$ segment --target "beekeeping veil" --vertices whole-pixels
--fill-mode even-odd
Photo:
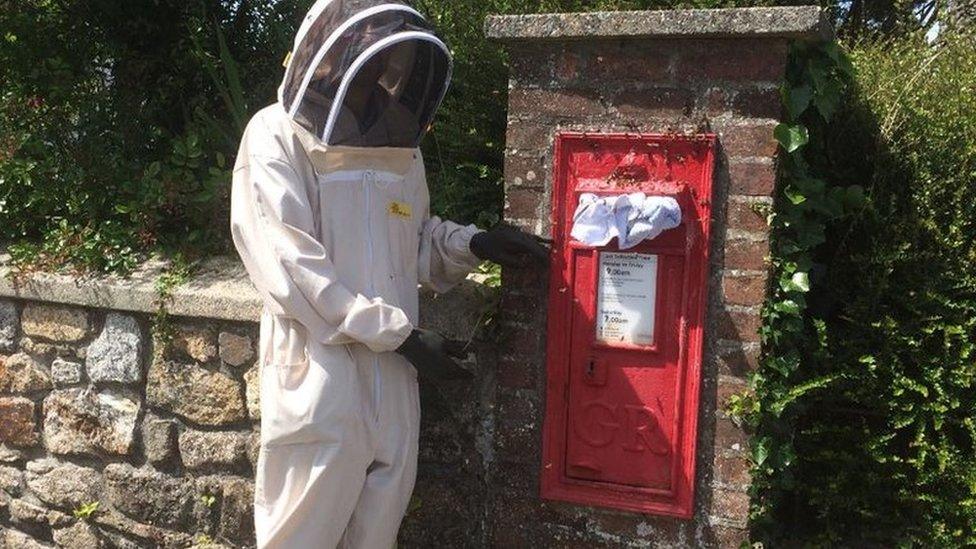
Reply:
[[[450,82],[452,60],[449,50],[419,13],[405,4],[372,0],[317,0],[300,26],[279,92],[279,101],[292,118],[328,145],[342,145],[366,147],[417,147],[428,129]]]

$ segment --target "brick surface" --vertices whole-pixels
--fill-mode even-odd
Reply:
[[[708,115],[714,117],[735,117],[760,120],[764,119],[777,120],[781,118],[782,105],[778,87],[765,85],[761,86],[743,85],[737,85],[713,87],[704,92],[702,102]]]
[[[534,327],[525,327],[515,324],[505,323],[501,329],[500,340],[505,342],[505,347],[499,350],[503,356],[523,357],[523,358],[539,356],[542,349],[543,337],[543,332]]]
[[[579,79],[581,72],[584,67],[585,61],[583,57],[579,52],[571,50],[565,50],[556,55],[555,62],[554,75],[557,80],[563,83],[571,83]]]
[[[514,389],[533,388],[536,386],[537,377],[535,364],[533,362],[533,357],[528,357],[524,359],[503,358],[499,360],[496,372],[496,378],[498,383],[503,387]]]
[[[497,503],[492,513],[489,546],[501,548],[524,548],[553,546],[555,541],[548,531],[550,525],[564,525],[571,522],[560,515],[555,507],[530,496],[522,498],[507,498]],[[560,542],[558,547],[565,547]]]
[[[724,268],[729,269],[758,271],[766,269],[767,265],[766,257],[769,255],[769,244],[767,240],[730,239],[726,242]]]
[[[457,478],[449,475],[431,475],[422,473],[413,495],[411,510],[400,529],[400,542],[395,547],[416,548],[466,547],[484,547],[482,529],[474,526],[484,520],[485,510],[482,503],[481,487],[476,483],[459,483]]]
[[[725,549],[740,549],[744,543],[749,542],[749,537],[748,530],[744,528],[738,528],[723,526],[716,526],[713,531],[714,544],[716,548]]]
[[[508,185],[513,186],[540,189],[544,183],[545,179],[546,169],[545,159],[543,155],[522,155],[508,154],[505,158],[505,178]]]
[[[716,195],[730,202],[713,206],[716,219],[713,231],[724,238],[721,251],[713,257],[712,266],[721,283],[712,296],[718,315],[707,319],[713,354],[705,358],[706,375],[722,375],[714,392],[703,395],[702,405],[716,413],[703,429],[702,447],[714,452],[699,467],[698,495],[711,507],[688,522],[542,501],[538,497],[545,377],[546,274],[535,271],[503,270],[502,319],[494,405],[494,460],[489,482],[498,490],[489,505],[489,544],[498,547],[593,547],[629,544],[650,539],[665,546],[694,543],[731,548],[746,540],[749,437],[721,411],[728,396],[747,387],[740,378],[758,366],[760,310],[767,288],[768,227],[764,216],[752,206],[775,193],[777,144],[772,134],[781,112],[778,87],[784,73],[788,42],[782,38],[692,38],[679,40],[607,40],[513,44],[506,168],[506,218],[547,234],[549,227],[547,186],[551,184],[552,137],[561,127],[582,131],[685,131],[708,127],[720,137]]]
[[[714,445],[717,452],[722,451],[734,453],[737,452],[744,453],[748,451],[749,447],[749,437],[741,428],[728,418],[720,418],[716,420],[716,428]]]
[[[771,196],[774,192],[776,185],[776,167],[771,163],[765,163],[750,161],[733,161],[729,167],[730,183],[729,193],[738,195]]]
[[[761,305],[764,300],[766,292],[766,275],[725,275],[722,282],[723,292],[725,303],[733,305],[752,306]]]
[[[506,136],[506,147],[510,149],[532,149],[541,150],[549,146],[549,136],[552,130],[550,126],[528,121],[515,120],[509,123]]]
[[[638,45],[621,42],[601,42],[591,56],[586,69],[586,78],[594,85],[604,85],[608,83],[635,83],[644,87],[649,83],[665,83],[671,81],[671,60],[678,49],[671,42],[663,41],[645,42]]]
[[[504,288],[511,290],[522,290],[529,289],[538,290],[542,288],[548,278],[548,273],[538,269],[524,268],[505,268],[502,273],[502,284]]]
[[[504,292],[500,304],[500,309],[505,311],[505,319],[518,322],[527,322],[536,324],[535,330],[539,330],[538,325],[542,324],[541,312],[545,311],[547,296],[541,292],[521,292],[517,293],[509,292]]]
[[[760,122],[753,124],[741,124],[725,126],[718,128],[721,144],[725,152],[730,158],[743,157],[774,157],[778,149],[778,144],[773,135],[774,130],[777,124],[773,122]]]
[[[539,116],[549,117],[554,119],[577,118],[583,118],[599,115],[605,113],[605,108],[598,94],[592,91],[576,90],[555,90],[523,89],[518,88],[511,90],[509,97],[509,113],[515,113],[532,112]]]
[[[767,217],[767,211],[772,205],[762,202],[755,202],[742,199],[747,197],[733,196],[728,203],[727,210],[727,224],[729,228],[747,231],[751,231],[760,232],[768,230]]]
[[[536,463],[521,463],[499,460],[494,463],[493,474],[493,483],[500,490],[506,494],[524,496],[538,496],[540,488],[540,465]]]
[[[731,397],[739,395],[748,390],[748,385],[744,382],[738,379],[720,378],[717,390],[717,409],[719,413],[723,413]]]
[[[714,460],[713,468],[714,472],[714,478],[717,483],[737,489],[743,489],[747,487],[751,481],[750,468],[750,463],[744,456],[727,456],[717,455]]]
[[[748,39],[736,40],[706,39],[685,42],[679,50],[675,64],[675,77],[683,81],[744,81],[777,82],[783,78],[785,70],[787,44],[785,39]]]
[[[730,111],[737,116],[753,118],[765,118],[777,120],[781,118],[783,107],[778,87],[756,87],[741,90],[737,92],[729,105]]]
[[[541,190],[534,188],[511,188],[506,194],[506,203],[505,212],[507,217],[517,219],[521,219],[536,218],[542,203],[543,197]]]
[[[620,536],[626,539],[653,538],[659,545],[679,543],[681,530],[680,523],[668,518],[627,512],[616,512],[612,510],[602,510],[591,517],[591,528],[602,535]]]
[[[700,102],[704,107],[705,111],[708,116],[720,116],[729,114],[729,104],[735,95],[735,90],[719,87],[709,88],[703,92]]]
[[[759,366],[759,357],[760,353],[758,347],[751,348],[736,344],[739,342],[731,342],[728,348],[722,348],[721,345],[726,342],[721,342],[717,358],[719,373],[739,377],[745,376],[754,371]]]
[[[758,331],[761,324],[760,316],[758,312],[747,312],[726,310],[719,313],[718,326],[718,337],[725,339],[754,342],[760,341]]]
[[[690,116],[694,110],[695,96],[689,89],[667,87],[669,88],[655,88],[644,90],[625,90],[615,97],[614,104],[619,116],[627,120],[631,120],[647,118],[680,118]]]
[[[523,395],[501,393],[498,397],[496,411],[496,427],[495,452],[498,457],[511,462],[529,464],[538,463],[540,452],[541,428],[536,405]]]
[[[749,502],[748,494],[738,491],[719,489],[714,492],[712,512],[713,515],[736,523],[745,524],[748,518]]]
[[[553,51],[549,48],[542,46],[534,46],[520,49],[509,57],[510,71],[511,78],[524,86],[538,86],[549,81],[552,68]]]

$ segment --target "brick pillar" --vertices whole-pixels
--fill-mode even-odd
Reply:
[[[759,350],[760,307],[767,289],[769,236],[764,214],[773,202],[777,145],[772,135],[781,113],[778,88],[783,80],[789,40],[819,37],[825,28],[817,7],[801,7],[489,17],[486,26],[488,35],[507,44],[511,69],[505,175],[507,220],[540,235],[549,235],[554,137],[558,131],[670,133],[714,132],[720,139],[715,170],[710,270],[698,444],[695,517],[686,521],[545,501],[539,498],[540,452],[545,401],[546,276],[506,270],[503,277],[502,348],[497,378],[493,461],[489,473],[489,535],[494,546],[617,546],[629,544],[736,547],[747,538],[748,486],[747,436],[722,412],[727,395],[746,389],[745,376],[756,366]]]

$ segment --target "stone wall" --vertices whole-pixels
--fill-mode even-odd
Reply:
[[[180,547],[215,539],[239,546],[253,545],[252,506],[253,488],[250,480],[257,448],[255,422],[258,418],[255,357],[255,325],[175,318],[170,346],[154,345],[150,333],[151,318],[146,315],[37,302],[0,300],[1,355],[0,360],[0,463],[0,514],[8,547],[50,544],[67,547],[142,547],[158,545]],[[75,515],[91,504],[99,505],[88,518],[78,519]]]
[[[65,276],[36,274],[17,280],[1,278],[0,296],[0,547],[253,547],[253,475],[259,440],[259,406],[256,316],[261,304],[238,263],[218,259],[204,266],[194,278],[178,288],[167,309],[203,315],[156,317],[154,282],[161,273],[159,265],[149,265],[126,280],[114,278],[80,280]],[[474,384],[423,384],[423,431],[416,496],[401,536],[404,547],[463,546],[482,543],[480,524],[484,515],[484,462],[480,454],[488,404],[481,395],[485,374]],[[472,280],[448,297],[423,297],[423,323],[459,340],[471,339],[492,294]],[[480,350],[482,365],[491,362],[490,349]],[[0,263],[0,276],[9,275]]]

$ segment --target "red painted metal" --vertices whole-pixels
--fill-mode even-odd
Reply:
[[[552,221],[555,256],[550,282],[548,336],[547,395],[541,487],[544,498],[690,519],[693,512],[697,425],[707,279],[715,137],[711,134],[694,136],[560,133],[556,141]],[[644,346],[597,342],[596,318],[599,253],[619,251],[615,239],[606,247],[594,248],[572,241],[569,235],[576,206],[583,191],[606,195],[635,192],[676,197],[682,209],[682,225],[625,252],[657,256],[657,283],[652,344]]]

